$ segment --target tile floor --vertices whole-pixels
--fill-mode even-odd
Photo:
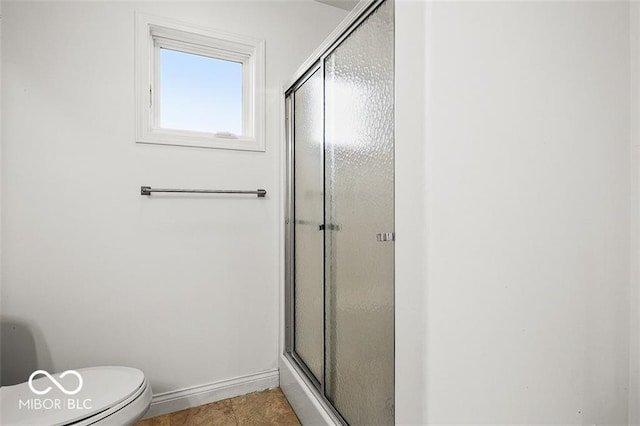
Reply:
[[[245,425],[274,425],[291,426],[300,424],[284,395],[279,387],[261,392],[254,393],[224,400],[140,421],[134,426],[210,426]]]

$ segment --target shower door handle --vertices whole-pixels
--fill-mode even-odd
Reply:
[[[395,239],[395,233],[393,232],[387,232],[385,233],[378,233],[376,236],[377,241],[379,242],[394,241]]]
[[[341,225],[335,224],[323,224],[319,225],[319,231],[325,231],[323,230],[334,231],[340,231],[341,229]]]

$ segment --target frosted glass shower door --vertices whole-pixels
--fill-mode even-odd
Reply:
[[[321,227],[323,223],[323,113],[323,86],[321,70],[318,70],[295,91],[293,98],[295,112],[293,117],[294,149],[294,233],[295,237],[294,252],[294,277],[295,282],[294,303],[294,353],[304,364],[318,383],[322,381],[324,364],[323,359],[324,308],[323,303],[324,286],[323,281],[324,254],[323,249],[324,242]]]
[[[391,1],[387,1],[380,6],[327,56],[324,63],[325,89],[325,306],[326,323],[325,350],[325,395],[348,423],[355,425],[394,424],[394,305],[393,294],[394,272],[394,199],[393,10]]]

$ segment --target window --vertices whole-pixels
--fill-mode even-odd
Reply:
[[[159,127],[163,129],[189,130],[216,134],[222,132],[238,135],[243,135],[242,63],[193,54],[161,47],[159,60],[160,78],[158,91],[160,111]]]
[[[166,19],[136,14],[136,142],[146,143],[259,151],[264,151],[264,41],[205,29]]]

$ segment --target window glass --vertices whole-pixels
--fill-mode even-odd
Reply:
[[[229,133],[239,136],[243,134],[242,118],[243,114],[242,95],[243,72],[241,63],[167,49],[160,48],[160,78],[159,91],[160,127],[166,129],[184,130],[213,133]]]

